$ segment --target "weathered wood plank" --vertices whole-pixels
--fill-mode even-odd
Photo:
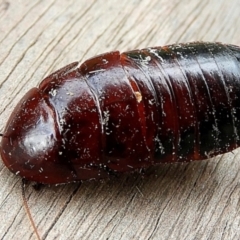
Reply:
[[[240,6],[238,0],[192,0],[159,0],[85,1],[54,0],[26,1],[0,0],[0,130],[2,131],[7,119],[17,102],[29,88],[37,85],[44,76],[60,67],[77,60],[81,61],[100,53],[113,50],[125,51],[137,48],[197,40],[216,41],[240,45]],[[152,169],[153,173],[143,178],[139,175],[128,176],[102,183],[96,182],[47,187],[36,193],[29,185],[26,192],[31,211],[42,239],[192,239],[240,239],[240,156],[238,150],[211,160],[186,164],[165,165]],[[10,173],[0,161],[0,239],[36,239],[22,203],[21,194],[21,179]]]

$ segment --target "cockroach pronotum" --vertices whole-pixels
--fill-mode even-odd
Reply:
[[[38,88],[31,89],[18,104],[12,114],[3,133],[0,152],[4,163],[11,171],[25,179],[45,184],[66,183],[76,181],[107,178],[111,174],[129,172],[162,163],[182,162],[205,159],[230,151],[240,146],[240,48],[236,46],[214,43],[193,42],[186,44],[180,44],[136,50],[122,53],[116,51],[103,54],[90,59],[81,64],[75,62],[61,69],[47,77],[41,82]]]

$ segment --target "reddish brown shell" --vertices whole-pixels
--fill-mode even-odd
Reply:
[[[4,162],[11,171],[27,179],[46,184],[65,183],[75,181],[106,178],[110,174],[116,172],[128,172],[164,162],[178,162],[205,159],[215,155],[229,151],[239,146],[240,126],[240,49],[235,46],[216,43],[200,43],[195,43],[165,46],[127,52],[121,54],[117,51],[100,55],[85,61],[79,68],[77,63],[73,63],[52,74],[43,80],[38,88],[31,89],[23,98],[12,113],[4,132],[1,144],[1,155]]]

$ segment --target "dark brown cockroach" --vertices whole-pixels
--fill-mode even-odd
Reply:
[[[1,155],[4,162],[9,169],[23,178],[45,184],[65,183],[91,179],[103,179],[114,173],[128,172],[165,162],[170,163],[204,159],[230,151],[240,146],[240,47],[218,43],[196,43],[182,44],[131,51],[120,54],[118,51],[106,53],[87,60],[83,64],[73,63],[46,77],[40,84],[38,88],[33,88],[27,93],[16,107],[7,123],[1,143]]]

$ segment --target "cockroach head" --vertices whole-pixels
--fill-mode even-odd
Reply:
[[[33,88],[26,94],[16,107],[9,119],[2,137],[1,148],[1,156],[6,166],[13,172],[26,179],[42,183],[60,183],[64,180],[69,182],[73,176],[72,172],[64,166],[59,157],[59,152],[58,134],[56,126],[54,114],[55,114],[45,99],[37,88]]]

